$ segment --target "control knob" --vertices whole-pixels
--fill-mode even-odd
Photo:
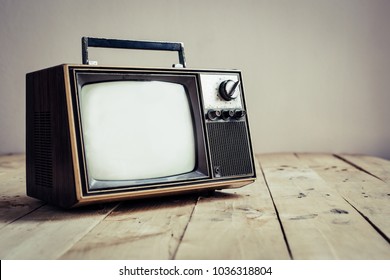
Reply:
[[[227,119],[234,117],[235,113],[234,110],[222,110],[221,115],[222,113],[222,118],[226,120]]]
[[[215,120],[219,118],[220,116],[221,118],[221,111],[219,110],[209,109],[211,110],[208,110],[207,114],[207,118],[210,120]]]
[[[246,115],[246,111],[238,109],[237,109],[235,110],[234,111],[234,117],[235,119],[239,119],[245,116]]]
[[[237,98],[238,94],[239,91],[237,90],[239,85],[240,85],[240,81],[235,82],[232,80],[226,80],[222,82],[219,87],[219,93],[222,98],[227,101]]]

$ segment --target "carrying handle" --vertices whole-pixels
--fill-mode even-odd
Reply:
[[[125,40],[111,39],[98,38],[86,37],[82,37],[82,60],[83,64],[89,64],[88,53],[88,47],[112,48],[129,49],[157,50],[164,51],[177,51],[179,58],[179,62],[183,67],[187,67],[186,66],[184,51],[184,47],[183,43],[179,42],[166,42],[144,41]]]

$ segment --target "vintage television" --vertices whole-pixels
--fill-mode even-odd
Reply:
[[[27,195],[66,208],[93,203],[192,192],[241,187],[255,181],[255,172],[241,72],[237,70],[199,70],[186,68],[182,43],[161,42],[147,42],[83,37],[83,65],[61,65],[26,74],[26,165]],[[88,64],[88,47],[100,47],[154,49],[178,51],[182,67],[170,68],[107,67]]]

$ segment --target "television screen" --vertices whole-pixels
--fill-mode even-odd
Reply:
[[[181,84],[161,81],[113,81],[87,84],[82,87],[79,96],[80,104],[81,122],[87,171],[90,180],[133,180],[150,179],[171,176],[190,172],[194,170],[196,161],[196,147],[192,114],[190,105],[185,87]]]

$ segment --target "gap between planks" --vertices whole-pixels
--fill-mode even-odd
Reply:
[[[357,167],[387,183],[390,184],[390,161],[381,158],[364,155],[354,155],[342,154],[338,154],[337,157]]]
[[[140,201],[131,201],[123,202],[120,206],[97,225],[87,234],[64,254],[60,259],[171,259],[175,252],[187,225],[197,199],[197,196],[175,196],[177,197],[148,199]]]
[[[180,196],[173,200],[168,198],[146,202],[126,203],[114,211],[60,258],[67,259],[79,258],[86,259],[110,259],[114,258],[123,259],[288,259],[289,257],[280,229],[275,212],[261,176],[256,183],[240,189],[217,192],[213,196],[187,197]]]
[[[244,259],[288,259],[289,255],[280,227],[284,227],[286,239],[295,258],[389,258],[389,245],[374,231],[365,218],[381,231],[386,232],[388,214],[387,210],[388,200],[383,198],[383,190],[388,192],[389,162],[374,157],[339,156],[348,159],[344,162],[329,155],[337,164],[336,169],[320,155],[297,154],[290,158],[275,154],[271,156],[259,155],[275,204],[279,212],[280,226],[269,194],[257,166],[258,179],[256,183],[241,189],[219,192],[215,196],[199,198],[198,204],[192,200],[189,208],[173,200],[164,199],[155,205],[150,201],[136,203],[135,209],[133,202],[126,203],[113,211],[116,205],[106,209],[85,208],[68,212],[45,205],[39,201],[25,196],[24,155],[0,157],[0,176],[2,212],[0,216],[0,254],[2,258],[46,259],[65,258],[100,258],[98,254],[86,246],[95,237],[110,249],[110,245],[117,236],[109,236],[111,225],[117,223],[116,219],[134,219],[133,224],[145,219],[145,228],[137,227],[142,233],[120,233],[130,238],[121,240],[132,253],[131,257],[139,259],[144,253],[151,258]],[[176,223],[180,224],[172,231],[163,231],[164,224]],[[383,180],[379,180],[356,169],[356,165]],[[101,252],[101,258],[112,258],[113,251]],[[172,216],[170,207],[166,208],[165,202],[178,209]],[[150,235],[146,229],[154,227],[155,233]],[[366,245],[359,249],[359,242],[365,241]],[[360,194],[356,193],[356,185],[361,186]],[[367,203],[367,195],[376,203]],[[301,240],[309,236],[313,241]],[[328,225],[334,232],[325,230]],[[343,205],[338,199],[344,199]],[[157,250],[150,250],[156,245]],[[382,244],[382,250],[377,244]]]
[[[73,245],[106,217],[116,206],[116,204],[108,204],[101,208],[98,206],[81,208],[83,209],[66,210],[46,205],[17,220],[3,227],[0,231],[0,259],[57,259]]]
[[[239,189],[225,190],[210,197],[201,197],[198,203],[179,248],[176,258],[179,259],[290,259],[287,247],[283,237],[274,207],[267,189],[258,163],[256,162],[257,179],[255,183]]]
[[[325,180],[335,188],[339,194],[361,214],[368,222],[372,224],[377,231],[388,241],[390,236],[390,185],[380,178],[368,171],[370,164],[367,164],[365,169],[358,167],[350,162],[331,155],[311,154],[303,154],[298,156]],[[361,164],[363,162],[360,158]]]
[[[375,259],[390,258],[390,248],[388,242],[380,236],[370,224],[350,205],[346,202],[333,182],[327,178],[323,178],[317,173],[317,169],[325,169],[329,167],[326,161],[324,162],[320,155],[312,155],[312,158],[317,159],[316,164],[309,167],[302,155],[286,154],[273,154],[271,155],[258,155],[259,159],[280,216],[292,254],[297,259]]]

